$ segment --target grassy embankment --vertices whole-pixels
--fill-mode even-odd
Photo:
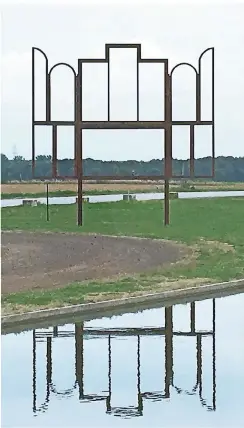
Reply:
[[[130,182],[126,183],[83,183],[84,195],[116,194],[121,193],[138,193],[159,192],[163,192],[164,188],[163,184],[158,185],[157,183],[145,183],[141,182],[137,183]],[[25,182],[23,183],[18,183],[2,184],[1,189],[1,195],[2,199],[22,198],[29,198],[46,197],[46,187],[44,183]],[[214,191],[237,190],[244,190],[244,183],[219,183],[211,182],[207,183],[195,182],[186,182],[188,183],[174,184],[170,184],[170,191],[175,192],[179,192],[190,191],[194,192],[199,191]],[[49,183],[49,196],[54,197],[77,196],[77,183],[73,182],[61,182],[59,183]]]
[[[149,273],[138,274],[127,277],[113,278],[102,281],[93,281],[71,284],[63,288],[48,290],[16,293],[2,296],[2,306],[5,313],[11,311],[15,312],[43,307],[52,307],[91,301],[95,301],[124,296],[129,294],[134,295],[155,291],[161,291],[165,289],[197,285],[208,282],[226,281],[231,279],[244,277],[244,198],[227,198],[223,199],[188,200],[171,200],[171,226],[163,227],[162,201],[138,202],[124,202],[93,204],[84,204],[84,216],[85,222],[82,228],[76,227],[76,205],[60,206],[50,206],[50,222],[45,222],[45,206],[30,207],[26,206],[7,208],[2,209],[2,230],[14,230],[66,232],[82,233],[93,232],[100,234],[170,239],[185,244],[191,249],[191,256],[172,266]]]

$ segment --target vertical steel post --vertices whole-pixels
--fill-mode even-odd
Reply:
[[[76,85],[75,89],[76,93],[76,98],[75,121],[75,145],[76,151],[75,155],[76,159],[76,163],[77,185],[78,183],[77,191],[78,195],[77,202],[77,222],[78,226],[82,226],[82,208],[83,184],[82,179],[83,173],[82,169],[83,165],[82,156],[82,129],[80,125],[80,121],[82,120],[82,113],[81,109],[82,97],[82,65],[79,64],[78,76],[76,78]]]
[[[46,220],[49,221],[49,185],[47,182],[46,187]]]
[[[165,73],[164,77],[165,91],[164,95],[165,115],[166,128],[165,129],[164,154],[164,173],[165,177],[164,186],[164,224],[165,226],[169,225],[170,221],[170,205],[169,184],[169,180],[172,175],[172,109],[171,78],[168,72],[168,60],[165,64]]]

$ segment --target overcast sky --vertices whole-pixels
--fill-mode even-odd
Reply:
[[[244,29],[244,4],[221,5],[217,4],[160,4],[141,4],[140,9],[135,4],[107,4],[101,0],[100,5],[36,5],[6,6],[2,8],[2,151],[10,158],[16,153],[31,158],[31,46],[40,47],[48,55],[50,67],[57,62],[68,62],[77,69],[77,58],[104,58],[104,43],[141,43],[143,57],[169,58],[170,69],[180,61],[189,62],[196,66],[199,55],[208,47],[215,47],[215,69],[216,99],[215,104],[216,126],[216,155],[244,156],[243,108],[244,94],[244,56],[243,51]],[[163,131],[101,131],[84,131],[84,156],[99,159],[150,159],[163,157]],[[111,52],[111,120],[136,120],[135,50]],[[140,70],[140,120],[164,120],[163,94],[163,70],[161,65],[141,65]],[[83,118],[87,120],[106,120],[107,105],[106,96],[107,86],[106,65],[85,66],[83,80]],[[174,75],[173,120],[194,120],[194,74],[190,68],[182,67]],[[54,71],[52,79],[52,118],[58,120],[72,120],[72,72],[62,67]],[[189,158],[189,129],[180,127],[173,132],[173,157]],[[203,64],[203,119],[209,119],[210,109],[210,75],[211,55],[206,55]],[[58,133],[58,157],[73,157],[72,129],[61,128]],[[37,119],[43,119],[43,59],[36,54]],[[210,128],[196,129],[196,157],[208,156],[211,152]],[[37,129],[37,154],[51,154],[50,128]]]

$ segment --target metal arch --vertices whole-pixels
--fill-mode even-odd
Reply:
[[[48,58],[45,52],[41,49],[36,47],[32,47],[32,52],[37,51],[41,53],[44,57],[46,61],[47,62],[48,62]]]
[[[51,73],[56,67],[61,66],[65,66],[72,70],[73,73],[76,78],[77,75],[73,67],[69,64],[65,62],[60,62],[55,64],[54,64],[49,71],[49,75],[51,75]]]
[[[194,126],[196,122],[201,120],[200,113],[201,98],[200,91],[200,73],[198,73],[196,68],[191,64],[187,62],[183,62],[176,64],[172,69],[170,73],[171,93],[171,120],[172,118],[172,100],[173,78],[173,74],[178,67],[185,66],[190,67],[195,73],[195,98],[196,108],[195,119],[194,123],[190,125],[190,176],[193,177],[194,175],[194,162],[195,156],[194,149],[195,145],[194,138]],[[171,139],[171,146],[172,144],[172,137]]]
[[[200,55],[198,61],[201,62],[202,58],[205,54],[206,53],[211,50],[213,54],[214,52],[214,47],[212,47],[205,49]]]
[[[173,67],[170,73],[171,78],[172,76],[172,75],[175,70],[176,69],[181,66],[188,66],[194,70],[197,75],[197,69],[191,64],[187,62],[182,62],[178,64]]]

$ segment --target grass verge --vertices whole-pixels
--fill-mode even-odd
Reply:
[[[94,281],[71,284],[63,288],[10,294],[2,296],[3,313],[16,312],[37,308],[51,307],[117,298],[132,295],[144,294],[149,292],[195,285],[199,287],[202,283],[227,281],[244,277],[244,198],[227,198],[223,199],[185,200],[171,200],[171,224],[168,228],[163,226],[162,201],[136,202],[138,201],[94,204],[84,204],[84,225],[81,229],[76,226],[76,205],[58,206],[50,206],[50,222],[46,222],[45,211],[45,206],[30,207],[26,206],[6,208],[2,209],[2,230],[20,230],[83,233],[95,233],[122,236],[148,237],[155,239],[163,238],[187,244],[191,250],[192,256],[167,268],[148,273],[99,281]]]

